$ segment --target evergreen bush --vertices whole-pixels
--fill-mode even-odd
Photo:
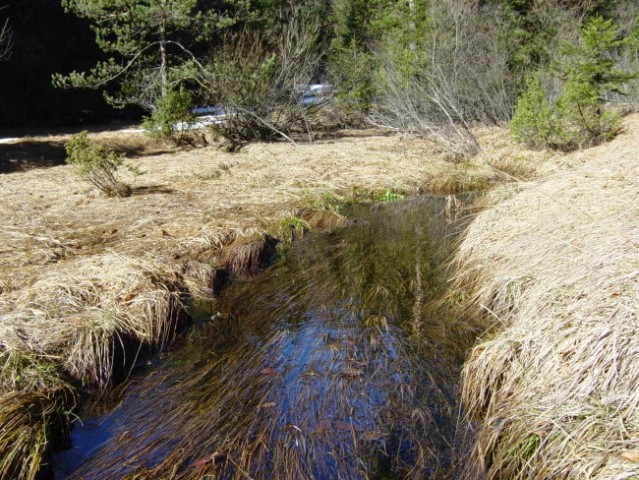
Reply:
[[[609,99],[613,93],[622,94],[622,87],[629,81],[638,77],[637,73],[620,68],[615,60],[615,55],[628,44],[625,38],[619,36],[616,25],[610,20],[605,20],[598,15],[588,20],[582,29],[578,44],[563,44],[561,52],[564,56],[555,63],[555,73],[564,83],[562,92],[554,106],[548,102],[546,94],[538,80],[529,80],[527,88],[519,99],[510,127],[512,136],[518,141],[537,147],[545,147],[568,150],[594,145],[610,139],[618,133],[621,120],[621,110],[610,105]]]
[[[188,124],[195,121],[195,116],[191,111],[193,106],[190,94],[182,86],[179,90],[169,90],[163,97],[159,98],[153,111],[149,117],[145,117],[143,124],[144,128],[152,137],[178,145],[183,144],[188,136]]]
[[[67,154],[66,163],[76,166],[78,175],[82,178],[95,186],[109,196],[129,196],[132,192],[131,187],[117,178],[118,168],[122,166],[124,161],[124,156],[116,153],[104,145],[91,143],[88,139],[88,132],[84,131],[73,136],[65,146]]]
[[[532,77],[526,81],[526,88],[517,102],[516,109],[510,124],[510,130],[511,134],[516,141],[527,144],[535,148],[540,148],[554,144],[556,137],[556,129],[554,125],[554,117],[553,110],[547,99],[539,79]]]

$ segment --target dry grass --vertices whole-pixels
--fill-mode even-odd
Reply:
[[[639,210],[638,130],[635,116],[627,120],[628,132],[610,143],[568,156],[564,160],[568,168],[524,188],[483,213],[473,222],[458,252],[458,286],[471,292],[470,305],[493,325],[489,333],[469,354],[463,373],[463,399],[470,415],[480,423],[467,466],[466,478],[510,479],[622,479],[639,478]]]
[[[49,269],[43,277],[22,291],[12,309],[0,314],[0,336],[3,348],[10,352],[33,354],[55,360],[64,365],[69,374],[87,386],[103,390],[112,384],[112,377],[132,362],[133,358],[129,358],[131,341],[160,348],[174,337],[185,317],[180,292],[181,286],[180,279],[175,272],[168,272],[158,263],[148,259],[144,261],[115,254],[105,254],[76,259]]]
[[[10,168],[2,170],[15,173],[0,174],[0,348],[7,354],[60,365],[59,379],[68,374],[96,392],[104,392],[127,373],[141,343],[160,347],[169,342],[184,319],[181,291],[188,287],[192,295],[207,295],[220,287],[225,273],[217,268],[225,263],[224,248],[237,239],[248,237],[256,231],[271,231],[283,214],[318,203],[337,193],[345,197],[358,190],[421,192],[438,177],[457,174],[455,168],[430,144],[380,132],[352,132],[311,145],[254,144],[233,155],[210,147],[194,150],[171,151],[151,145],[143,135],[108,132],[89,136],[127,154],[145,174],[139,178],[122,178],[133,186],[132,197],[106,198],[75,177],[72,166],[62,165],[19,172],[22,167],[59,164],[64,158],[39,158],[47,152],[60,156],[66,136],[31,138],[9,146],[0,146],[0,157]],[[518,154],[503,131],[478,132],[488,159]],[[341,216],[315,214],[305,221],[325,226],[343,223]],[[479,159],[473,169],[493,178],[495,169],[485,166],[489,160]],[[42,394],[43,382],[35,377],[30,395]],[[16,387],[5,381],[2,391],[3,396]],[[534,161],[543,158],[532,151],[523,154]],[[229,269],[239,268],[240,260],[230,260]]]
[[[246,236],[240,235],[231,243],[225,248],[223,254],[225,270],[231,275],[239,277],[248,277],[255,274],[262,268],[266,266],[274,260],[276,255],[276,246],[278,242],[275,238],[265,233],[259,233]]]
[[[68,416],[70,392],[53,392],[44,393],[15,391],[0,396],[0,462],[0,478],[13,478],[29,480],[35,480],[41,472],[41,465],[53,447],[56,438],[60,441],[68,432]]]

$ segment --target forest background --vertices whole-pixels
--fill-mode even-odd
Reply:
[[[82,124],[147,115],[157,128],[181,119],[188,120],[192,105],[223,105],[227,111],[251,113],[224,132],[235,143],[285,136],[296,130],[308,130],[327,121],[302,111],[295,113],[302,87],[315,82],[334,86],[331,125],[341,127],[371,124],[435,138],[456,158],[471,157],[481,149],[470,129],[475,124],[505,124],[515,117],[513,135],[530,144],[568,150],[606,140],[616,132],[619,115],[635,109],[639,92],[635,81],[639,46],[636,0],[556,0],[428,1],[412,0],[349,0],[284,2],[279,0],[163,0],[159,2],[112,0],[23,0],[0,7],[0,25],[8,21],[9,33],[3,44],[11,47],[0,64],[0,128]]]

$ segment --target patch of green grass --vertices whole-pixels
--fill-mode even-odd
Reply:
[[[36,355],[17,352],[12,350],[4,350],[0,352],[0,391],[8,392],[13,391],[32,391],[53,390],[67,387],[67,383],[63,378],[63,374],[59,366],[51,362],[45,360]]]
[[[377,200],[383,202],[390,202],[395,201],[402,200],[406,198],[404,194],[395,191],[391,189],[386,189],[384,192],[377,196]]]
[[[290,245],[295,239],[302,238],[308,234],[312,229],[310,224],[305,219],[293,216],[281,219],[276,225],[275,230],[275,236],[281,240],[282,244],[286,245]]]
[[[347,201],[344,197],[335,193],[331,192],[327,192],[319,197],[317,197],[310,202],[310,206],[315,209],[322,210],[326,210],[337,213],[340,213],[342,207]]]

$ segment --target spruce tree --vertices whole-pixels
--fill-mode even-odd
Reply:
[[[88,72],[72,72],[67,75],[57,74],[53,76],[54,85],[61,87],[81,87],[102,88],[112,83],[118,84],[119,88],[115,93],[104,93],[107,100],[113,105],[137,104],[148,110],[154,110],[157,100],[164,97],[184,82],[197,76],[200,65],[194,52],[194,46],[206,39],[217,29],[232,24],[234,20],[230,14],[218,12],[212,9],[200,10],[198,0],[60,0],[66,11],[90,20],[95,34],[97,45],[111,57],[99,63]],[[239,0],[224,2],[236,13],[243,10],[247,2]]]

